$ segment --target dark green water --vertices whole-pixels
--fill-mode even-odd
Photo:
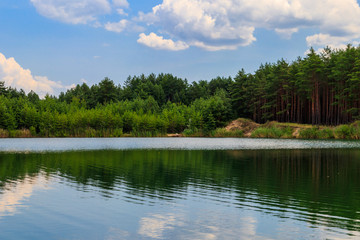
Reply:
[[[0,153],[0,239],[360,239],[360,149],[304,149],[299,150],[108,150],[42,153]]]

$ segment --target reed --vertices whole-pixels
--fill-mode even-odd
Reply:
[[[0,138],[8,138],[9,136],[9,132],[7,130],[1,129],[0,130]]]
[[[20,130],[10,130],[9,129],[8,134],[9,132],[8,137],[13,138],[28,138],[32,137],[30,130],[26,129],[22,129]]]
[[[244,136],[244,134],[242,130],[238,130],[238,129],[233,131],[229,131],[225,128],[217,128],[217,129],[211,132],[211,136],[214,137],[239,137],[239,138]]]
[[[293,129],[289,127],[279,127],[273,126],[268,128],[266,127],[261,127],[257,128],[251,133],[251,137],[256,138],[293,138],[292,133],[293,133]]]

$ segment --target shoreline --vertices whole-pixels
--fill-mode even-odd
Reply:
[[[46,134],[40,134],[30,129],[12,130],[8,130],[0,129],[0,138],[121,138],[126,137],[133,138],[146,137],[159,138],[157,137],[174,138],[198,137],[209,138],[260,138],[283,139],[319,139],[324,140],[328,139],[337,140],[360,140],[360,121],[352,122],[354,123],[335,126],[314,125],[291,123],[282,123],[273,121],[262,124],[256,123],[248,119],[240,118],[230,122],[225,128],[218,128],[212,131],[205,132],[197,129],[186,129],[180,133],[160,133],[156,131],[140,131],[127,133],[123,133],[121,129],[94,129],[90,128],[84,129],[66,130],[56,135],[46,130],[41,132]]]

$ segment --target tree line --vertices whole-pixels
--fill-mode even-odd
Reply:
[[[360,119],[360,48],[348,45],[346,49],[334,50],[326,48],[320,53],[315,52],[312,47],[305,58],[298,58],[295,62],[289,63],[282,59],[276,63],[261,65],[257,71],[253,74],[247,74],[243,71],[240,71],[234,80],[233,89],[231,93],[234,109],[238,115],[245,116],[259,122],[274,120],[281,122],[292,122],[319,125],[317,124],[332,125],[345,124]]]
[[[152,135],[168,133],[179,133],[185,130],[192,132],[201,131],[206,133],[223,126],[232,119],[239,117],[248,118],[260,123],[271,121],[332,125],[344,124],[360,119],[360,48],[348,45],[346,49],[333,50],[326,47],[320,54],[311,48],[306,56],[290,63],[282,59],[274,63],[263,64],[253,73],[246,73],[243,69],[234,77],[218,77],[208,81],[202,80],[190,83],[186,80],[169,74],[129,76],[122,86],[115,84],[113,80],[105,78],[97,84],[90,86],[84,83],[55,96],[46,95],[43,100],[33,91],[27,94],[24,91],[5,86],[4,82],[0,82],[0,129],[11,130],[28,129],[32,135],[43,136],[118,136],[128,132],[134,135]]]
[[[46,96],[41,100],[38,95],[32,91],[26,95],[23,91],[4,87],[4,83],[1,83],[0,102],[0,129],[5,129],[11,132],[15,130],[29,129],[31,136],[49,136],[64,137],[68,136],[85,137],[120,136],[126,133],[135,136],[155,136],[170,133],[180,133],[186,130],[192,132],[202,131],[206,134],[216,128],[224,126],[227,122],[233,118],[231,102],[227,92],[221,88],[217,88],[207,93],[206,97],[194,97],[193,101],[188,100],[183,86],[187,86],[186,80],[179,79],[169,74],[161,74],[155,77],[157,81],[163,79],[164,88],[159,84],[151,84],[150,79],[156,75],[152,75],[129,78],[124,87],[116,86],[112,80],[105,78],[101,82],[90,87],[85,83],[57,96]],[[218,78],[213,81],[225,81],[223,78]]]

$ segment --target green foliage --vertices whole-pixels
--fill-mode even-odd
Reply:
[[[292,135],[293,130],[289,127],[284,128],[278,127],[273,126],[273,127],[266,128],[268,127],[260,127],[256,129],[252,132],[251,137],[258,138],[290,138],[294,137]]]
[[[98,96],[98,102],[102,104],[111,102],[116,100],[117,96],[117,89],[115,86],[113,81],[106,77],[99,83]]]
[[[31,136],[34,137],[37,135],[36,130],[34,126],[31,126],[29,129]]]
[[[240,138],[244,136],[244,135],[243,131],[239,130],[229,131],[224,128],[218,128],[213,131],[212,130],[211,136],[216,137],[236,137]]]
[[[331,139],[335,138],[334,131],[333,129],[328,127],[321,129],[318,127],[311,127],[313,128],[308,128],[300,130],[299,134],[299,138],[310,139]]]
[[[311,127],[313,128],[308,128],[300,130],[299,135],[300,138],[311,139],[316,139],[320,138],[320,131],[318,127]]]
[[[32,136],[29,130],[25,129],[21,129],[23,130],[9,130],[9,132],[8,137],[13,138],[27,138],[32,137]]]
[[[77,136],[121,136],[125,134],[132,134],[138,136],[153,136],[168,133],[181,133],[185,131],[187,135],[217,135],[228,134],[220,131],[230,120],[238,117],[247,118],[259,123],[274,121],[281,122],[303,123],[315,125],[333,125],[347,124],[360,119],[360,47],[348,45],[346,49],[334,50],[327,48],[320,54],[311,48],[306,56],[290,63],[282,59],[274,63],[263,64],[252,74],[246,73],[242,68],[234,78],[217,77],[209,81],[202,80],[189,84],[187,80],[168,74],[129,76],[122,86],[115,85],[114,81],[106,77],[98,84],[90,86],[84,83],[62,93],[58,97],[48,95],[42,99],[32,90],[26,95],[24,91],[6,87],[4,82],[0,82],[0,128],[9,132],[15,130],[29,129],[32,136],[56,137]],[[327,138],[354,139],[359,138],[359,127],[353,126],[341,126],[335,129],[303,129],[300,133],[300,137],[313,138]],[[274,126],[272,127],[260,128],[253,132],[253,137],[277,137],[292,138],[292,128]]]
[[[0,129],[0,138],[8,138],[9,137],[9,133],[8,130]]]
[[[99,84],[89,88],[84,85],[76,87],[65,94],[60,94],[59,99],[48,95],[43,99],[39,99],[34,92],[16,97],[0,96],[0,128],[12,131],[8,134],[12,137],[20,135],[14,130],[29,129],[30,136],[49,137],[118,137],[127,134],[133,136],[161,136],[167,133],[180,133],[189,127],[192,131],[209,133],[217,127],[222,126],[231,119],[231,104],[226,92],[217,88],[214,96],[210,96],[206,99],[201,98],[189,105],[169,101],[161,107],[152,94],[142,98],[138,96],[130,100],[115,101],[114,94],[109,95],[100,89],[104,88],[114,92],[116,88],[112,81],[106,78]],[[96,104],[88,104],[90,97],[84,93],[93,91],[94,95],[103,97],[96,100]],[[163,74],[160,79],[167,84],[181,80]]]
[[[329,128],[325,128],[321,130],[320,129],[319,138],[322,139],[331,139],[335,138],[333,129]]]
[[[334,129],[335,138],[340,139],[360,139],[360,129],[358,126],[352,125],[340,125]]]
[[[8,91],[6,87],[5,86],[5,82],[4,81],[0,81],[0,96],[3,95],[7,95]]]
[[[195,130],[196,129],[186,128],[183,132],[182,134],[186,137],[190,137],[190,136],[194,135],[195,132],[197,132],[197,129]]]

